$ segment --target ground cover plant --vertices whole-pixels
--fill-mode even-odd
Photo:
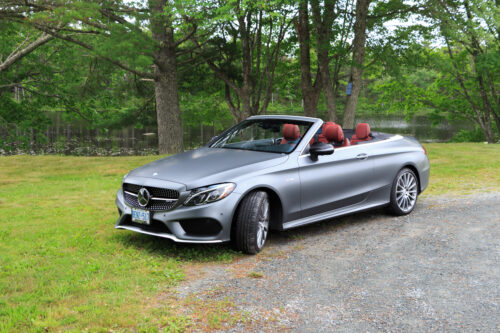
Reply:
[[[184,304],[175,304],[166,294],[188,275],[191,265],[200,263],[229,262],[240,256],[227,246],[179,245],[166,240],[115,230],[113,225],[117,215],[114,198],[123,174],[136,167],[159,158],[158,156],[114,157],[12,156],[0,158],[0,331],[124,331],[181,331],[199,327],[205,330],[219,329],[223,324],[245,319],[245,313],[227,312],[232,306],[231,299],[209,304],[188,298]],[[496,190],[500,185],[500,145],[461,144],[425,144],[432,166],[430,184],[424,195],[449,194],[460,195],[483,190]],[[180,311],[182,306],[191,307],[192,311]]]

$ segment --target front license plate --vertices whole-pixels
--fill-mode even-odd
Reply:
[[[150,212],[145,210],[138,209],[132,208],[132,221],[138,223],[150,225]]]

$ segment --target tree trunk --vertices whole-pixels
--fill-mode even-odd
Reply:
[[[473,54],[474,65],[476,72],[478,85],[479,87],[479,91],[481,98],[483,106],[484,116],[487,133],[486,134],[486,138],[489,143],[495,143],[494,137],[494,133],[491,120],[492,114],[495,116],[495,112],[488,98],[488,95],[486,90],[484,81],[482,73],[477,72],[477,54]],[[479,45],[478,48],[479,50]]]
[[[160,154],[173,154],[183,151],[183,134],[180,114],[181,114],[178,97],[177,76],[177,69],[175,55],[169,56],[160,50],[158,59],[165,71],[157,65],[155,65],[155,88],[156,106],[158,133],[158,146]]]
[[[302,97],[304,106],[304,112],[306,116],[312,117],[316,117],[317,113],[317,107],[321,85],[319,80],[320,72],[318,70],[314,85],[312,82],[311,71],[310,48],[310,32],[309,27],[308,4],[308,0],[302,0],[299,5],[299,11],[298,20],[296,19],[294,23],[298,38],[300,51],[301,84]]]
[[[328,51],[324,52],[318,53],[318,62],[322,85],[327,111],[327,116],[329,121],[337,122],[337,113],[335,97],[333,87],[333,85],[330,74],[328,56]]]
[[[367,17],[370,0],[356,0],[356,21],[354,25],[354,32],[355,34],[353,42],[353,54],[351,70],[352,88],[351,95],[347,97],[343,118],[343,128],[354,128],[354,118],[360,90],[361,90],[362,77],[365,54],[366,26]]]
[[[257,113],[252,107],[251,98],[253,89],[252,84],[252,56],[250,48],[250,38],[247,25],[250,25],[253,18],[251,12],[242,12],[238,18],[239,25],[238,26],[240,36],[242,52],[242,74],[243,80],[239,96],[241,100],[241,117],[244,119]],[[246,17],[247,23],[245,20]]]
[[[150,5],[152,13],[151,28],[153,37],[158,44],[158,48],[153,55],[154,59],[156,111],[157,115],[158,137],[158,148],[160,154],[172,154],[180,152],[184,150],[183,139],[183,133],[181,121],[181,114],[178,96],[178,89],[177,68],[174,35],[170,18],[165,14],[166,0],[151,0]]]
[[[329,66],[330,62],[329,54],[332,29],[334,19],[337,15],[335,11],[336,0],[325,0],[324,5],[323,14],[321,13],[320,2],[317,0],[311,0],[311,7],[313,15],[313,21],[317,35],[316,52],[318,59],[318,67],[320,75],[322,88],[325,98],[325,102],[327,110],[327,116],[329,121],[337,122],[337,115],[336,104],[332,80]]]
[[[319,99],[319,93],[309,88],[302,85],[303,99],[304,115],[308,117],[316,117],[317,115],[317,107]]]
[[[487,78],[488,84],[493,101],[495,103],[492,107],[492,114],[495,121],[498,133],[500,134],[500,96],[496,92],[494,84],[489,73],[486,74]]]
[[[247,118],[252,115],[254,115],[257,113],[252,111],[252,109],[250,97],[250,89],[248,85],[244,85],[241,90],[241,92],[239,96],[241,100],[241,105],[240,118],[239,122]]]
[[[496,124],[497,130],[497,131],[500,135],[500,116],[499,116],[495,113],[493,113],[494,119]]]

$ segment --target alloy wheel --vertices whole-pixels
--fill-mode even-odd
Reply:
[[[263,247],[267,237],[269,226],[269,221],[270,217],[269,210],[269,203],[267,200],[263,202],[259,219],[257,233],[257,245],[260,250]]]
[[[396,190],[396,201],[399,208],[404,212],[408,212],[413,209],[416,202],[417,196],[417,182],[413,173],[408,171],[401,174],[397,181]]]

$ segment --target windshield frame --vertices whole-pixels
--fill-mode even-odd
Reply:
[[[280,154],[290,154],[295,151],[309,132],[314,126],[315,122],[307,120],[298,119],[278,118],[280,117],[273,118],[269,118],[249,118],[231,127],[224,131],[219,135],[213,138],[207,143],[206,147],[210,148],[231,149],[235,149],[249,151],[254,151],[267,153]],[[258,123],[260,122],[279,122],[283,124],[287,123],[306,126],[307,128],[304,132],[300,137],[299,140],[291,150],[286,152],[254,149],[250,149],[241,147],[231,147],[227,146],[213,147],[220,142],[222,138],[226,137],[229,133],[241,128],[245,127],[247,123]]]

